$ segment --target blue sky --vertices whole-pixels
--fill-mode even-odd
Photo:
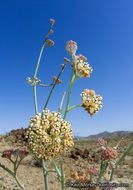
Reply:
[[[82,108],[77,108],[69,113],[66,120],[70,121],[72,126],[73,132],[83,136],[94,134],[104,131],[129,130],[133,130],[133,40],[133,0],[82,0],[69,0],[65,1],[59,0],[54,1],[50,0],[46,1],[41,0],[35,1],[36,0],[10,1],[0,1],[0,3],[0,66],[1,66],[0,73],[1,78],[0,89],[0,133],[5,133],[10,131],[10,130],[28,126],[29,118],[34,115],[33,89],[25,82],[28,76],[32,77],[35,69],[41,46],[50,24],[48,19],[54,18],[56,22],[54,26],[54,33],[50,38],[55,41],[55,46],[48,49],[43,54],[38,73],[38,77],[46,83],[51,83],[53,75],[57,75],[60,70],[60,66],[63,62],[64,57],[70,58],[65,49],[65,43],[70,40],[76,41],[78,45],[78,54],[82,54],[86,56],[90,65],[94,68],[90,79],[83,78],[76,82],[72,89],[72,93],[70,105],[80,104],[80,93],[86,88],[93,89],[103,97],[103,107],[100,112],[91,118]],[[47,107],[52,111],[57,111],[60,104],[63,91],[67,90],[71,72],[70,62],[61,77],[63,84],[57,86]],[[38,108],[41,113],[50,89],[37,87],[38,103]],[[65,109],[66,102],[66,98],[63,107]]]

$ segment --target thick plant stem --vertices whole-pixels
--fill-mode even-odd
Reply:
[[[62,156],[60,156],[60,160],[61,172],[61,178],[62,190],[65,190],[65,181],[64,174],[63,165],[63,161]]]
[[[98,183],[102,177],[104,173],[105,172],[108,165],[108,161],[104,161],[101,167],[101,170],[98,177],[96,182]]]
[[[75,72],[73,67],[71,77],[69,84],[69,88],[68,92],[67,103],[64,116],[63,119],[65,120],[68,113],[70,100],[71,90],[73,82],[75,76]]]
[[[47,175],[48,174],[47,169],[46,169],[44,160],[42,158],[42,165],[44,178],[45,188],[45,190],[49,190],[48,184],[48,180]]]
[[[14,177],[17,183],[22,190],[25,190],[24,186],[21,184],[17,176],[15,174]]]
[[[59,179],[60,181],[61,179],[61,174],[54,160],[52,158],[52,164],[54,167],[56,172]]]

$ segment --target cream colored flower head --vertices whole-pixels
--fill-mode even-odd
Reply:
[[[41,114],[39,113],[36,115],[32,117],[31,117],[29,126],[27,131],[26,138],[28,138],[28,146],[32,153],[36,155],[39,158],[47,160],[47,159],[51,159],[59,155],[64,153],[73,147],[73,140],[72,129],[69,127],[71,126],[70,123],[62,119],[61,118],[61,114],[56,112],[51,112],[47,109],[46,108],[43,112],[43,116],[41,118]]]
[[[102,102],[102,97],[99,95],[95,95],[95,91],[93,90],[85,89],[81,94],[82,98],[81,100],[83,103],[83,105],[85,109],[90,115],[91,116],[92,116],[96,113],[101,109],[103,104],[102,104],[101,100]]]
[[[76,72],[77,78],[79,78],[84,77],[89,78],[92,71],[93,71],[92,67],[89,66],[88,62],[84,62],[88,59],[87,58],[80,54],[81,55],[75,56],[75,61],[72,62],[71,66],[73,67],[74,66]]]

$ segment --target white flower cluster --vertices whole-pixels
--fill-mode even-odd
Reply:
[[[99,95],[95,95],[95,91],[87,89],[85,89],[84,92],[81,93],[82,98],[81,100],[83,103],[83,105],[85,109],[90,115],[90,116],[94,116],[92,115],[96,113],[102,108],[102,104],[103,105],[101,101],[102,99],[103,98]]]
[[[92,67],[89,66],[88,62],[84,62],[88,59],[82,55],[77,55],[79,56],[75,56],[76,61],[75,59],[75,66],[73,62],[72,63],[72,67],[74,65],[76,72],[77,78],[85,77],[88,78],[90,77],[90,72],[91,74],[93,70]]]
[[[51,112],[47,109],[46,108],[43,112],[43,116],[41,118],[41,114],[39,113],[33,117],[31,117],[30,122],[26,136],[28,139],[28,146],[31,151],[39,158],[45,159],[50,159],[56,157],[56,156],[61,154],[64,153],[69,150],[69,148],[73,147],[73,140],[72,129],[70,128],[71,124],[68,122],[62,119],[61,118],[61,114],[56,112]]]

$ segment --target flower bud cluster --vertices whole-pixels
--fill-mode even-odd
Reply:
[[[93,115],[93,114],[97,113],[102,107],[102,101],[101,103],[102,97],[99,95],[95,95],[95,91],[87,89],[85,89],[84,92],[81,93],[82,98],[81,101],[83,102],[83,106],[84,106],[86,111],[90,114],[91,118]]]
[[[53,76],[53,83],[55,83],[57,79],[57,84],[62,83],[62,80],[58,79],[58,81],[56,76]]]
[[[66,153],[69,149],[73,147],[74,144],[73,141],[72,129],[69,127],[71,126],[69,122],[66,121],[61,118],[61,114],[56,112],[51,112],[47,109],[45,109],[44,111],[43,109],[43,113],[42,118],[40,113],[39,113],[33,117],[31,117],[29,126],[27,131],[26,138],[28,138],[28,146],[29,148],[38,158],[45,159],[45,160],[53,158],[61,154]]]
[[[88,173],[94,175],[96,175],[97,174],[97,170],[95,168],[91,167],[88,168]]]
[[[71,177],[75,179],[73,180],[80,182],[84,182],[88,181],[88,177],[85,173],[75,172],[71,174]]]
[[[28,77],[26,78],[27,82],[28,83],[30,83],[28,84],[32,83],[32,81],[30,77]]]
[[[75,54],[77,50],[77,43],[71,40],[66,43],[66,48],[67,52],[71,55],[75,55]]]
[[[48,47],[50,47],[54,45],[54,41],[50,40],[52,39],[47,39],[49,40],[46,40],[46,43]]]
[[[115,159],[118,157],[117,151],[111,147],[108,147],[104,150],[102,150],[101,156],[104,160],[108,160]]]
[[[13,156],[18,156],[22,159],[28,155],[30,153],[26,150],[15,149],[13,150],[14,149],[10,149],[5,151],[2,153],[2,158],[5,158],[10,159],[12,155]]]
[[[34,80],[30,80],[32,79],[29,77],[26,78],[28,84],[32,85],[30,86],[35,86],[36,83],[40,83],[42,81],[36,77],[35,76]]]
[[[85,77],[88,78],[90,77],[90,72],[91,74],[93,70],[92,67],[89,66],[88,62],[84,62],[88,59],[87,58],[80,54],[81,55],[75,56],[75,62],[74,64],[74,60],[71,65],[73,67],[74,66],[76,72],[77,78]]]
[[[103,147],[104,145],[105,147],[105,142],[103,138],[98,138],[97,142],[98,142],[99,145]]]

